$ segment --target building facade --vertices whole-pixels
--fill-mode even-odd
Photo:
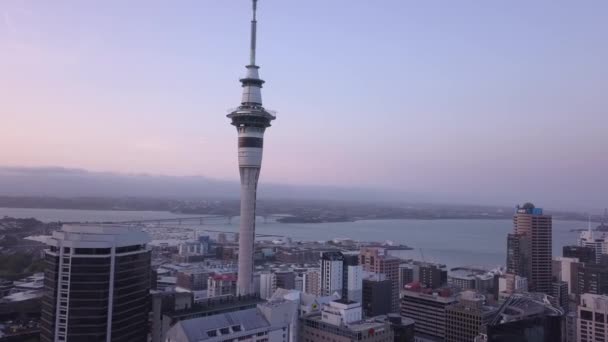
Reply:
[[[360,251],[360,264],[362,267],[363,271],[384,274],[388,280],[390,280],[392,285],[391,300],[391,312],[398,312],[400,307],[399,298],[399,271],[400,259],[388,255],[385,249],[380,247],[363,247]]]
[[[323,252],[321,255],[321,260],[320,273],[321,277],[320,288],[320,296],[329,296],[336,292],[342,296],[344,268],[344,261],[342,253],[337,251],[331,252]]]
[[[446,331],[445,342],[460,342],[473,341],[475,337],[481,333],[481,329],[483,325],[487,324],[495,308],[489,307],[485,305],[485,297],[473,291],[463,291],[458,302],[446,308]]]
[[[578,277],[577,294],[582,294],[586,293],[602,295],[608,295],[608,265],[590,263],[582,265],[578,269]]]
[[[420,334],[443,340],[446,338],[447,308],[457,302],[457,298],[447,291],[443,291],[440,293],[425,293],[418,291],[403,290],[401,302],[401,316],[415,320],[415,328],[416,334]]]
[[[531,255],[530,238],[528,235],[519,233],[520,234],[508,234],[507,239],[507,272],[509,273],[528,278],[531,272]]]
[[[303,279],[303,292],[314,295],[321,295],[321,271],[314,269],[316,270],[309,270],[302,275]]]
[[[419,280],[420,284],[430,289],[434,289],[446,286],[448,278],[447,273],[448,275],[447,269],[445,265],[430,263],[424,263],[419,266]]]
[[[567,282],[568,288],[568,294],[578,293],[578,271],[582,264],[577,258],[565,257],[553,257],[553,273],[555,278],[561,281]]]
[[[276,273],[275,271],[276,285],[275,289],[276,288],[291,289],[295,289],[295,280],[296,274],[292,271],[277,271]]]
[[[580,247],[586,247],[593,250],[594,258],[594,262],[599,263],[602,254],[608,254],[608,232],[596,231],[592,230],[589,226],[589,229],[581,232],[578,241]]]
[[[208,285],[208,277],[212,274],[210,271],[201,269],[197,269],[193,270],[187,270],[178,272],[176,276],[176,286],[192,291],[199,291],[206,290]]]
[[[148,235],[135,227],[112,225],[64,225],[61,230],[55,231],[47,242],[49,249],[45,251],[45,293],[42,306],[41,341],[46,342],[64,341],[75,342],[105,341],[110,342],[145,342],[147,337],[147,325],[150,302],[149,294],[151,269],[150,252],[145,245],[150,241]]]
[[[340,294],[342,298],[361,303],[362,299],[362,267],[358,264],[359,260],[358,255],[354,255],[337,251],[321,252],[320,281],[320,295],[325,296],[329,296],[336,292]]]
[[[544,215],[542,208],[536,208],[532,203],[527,203],[522,206],[518,207],[513,219],[514,229],[514,234],[523,238],[526,242],[524,245],[520,245],[517,252],[528,254],[525,258],[518,257],[518,255],[513,255],[514,260],[519,260],[523,265],[520,269],[508,270],[509,272],[516,271],[515,274],[528,277],[530,291],[551,294],[552,273],[552,219],[550,215]],[[522,270],[529,273],[529,275],[518,273]]]
[[[563,246],[562,253],[564,258],[576,258],[579,262],[584,263],[592,263],[596,261],[596,256],[594,248],[583,246]]]
[[[579,342],[608,342],[608,296],[589,294],[582,294],[580,298],[580,304],[578,308],[577,331],[577,337]]]
[[[329,341],[336,342],[366,341],[373,342],[393,342],[394,338],[394,334],[389,321],[363,320],[362,315],[361,304],[343,299],[334,301],[323,307],[320,313],[314,313],[300,317],[300,331],[299,342],[306,342]]]
[[[568,283],[563,281],[554,281],[552,284],[552,293],[550,294],[553,298],[553,304],[556,306],[561,307],[566,313],[569,309],[569,302]]]
[[[230,274],[214,274],[208,278],[208,284],[207,289],[209,298],[224,296],[232,296],[236,295],[237,287],[237,275],[229,273]]]
[[[366,276],[363,280],[363,287],[362,306],[365,317],[372,317],[387,314],[391,312],[392,290],[392,282],[386,278],[383,274],[377,274],[373,273]]]
[[[260,297],[264,299],[269,299],[274,293],[277,287],[276,276],[273,272],[264,272],[260,274]]]
[[[343,270],[343,279],[342,298],[345,299],[361,303],[362,301],[362,278],[363,274],[362,267],[359,263],[359,256],[357,252],[355,254],[343,252],[344,259]]]

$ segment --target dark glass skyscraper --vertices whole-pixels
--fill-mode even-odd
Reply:
[[[596,254],[594,249],[586,246],[581,246],[571,245],[569,246],[563,246],[563,257],[576,258],[580,261],[578,262],[587,263],[596,263]]]
[[[147,338],[147,324],[149,308],[150,270],[150,252],[146,247],[149,237],[138,228],[113,225],[64,225],[61,230],[54,232],[52,237],[47,243],[50,247],[45,253],[45,292],[42,307],[41,342],[145,342]]]

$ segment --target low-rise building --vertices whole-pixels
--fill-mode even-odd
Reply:
[[[206,290],[208,286],[208,278],[213,273],[205,269],[192,269],[190,270],[181,271],[177,273],[176,281],[176,285],[182,288],[192,291],[197,291]]]
[[[174,325],[167,333],[166,342],[240,341],[255,342],[288,342],[289,330],[289,321],[275,319],[266,312],[257,307],[255,308],[181,321]]]
[[[322,308],[321,312],[311,313],[300,318],[300,337],[299,341],[304,342],[328,341],[343,342],[359,341],[362,340],[370,342],[393,342],[394,338],[394,334],[389,321],[379,321],[374,319],[362,320],[362,313],[361,304],[356,302],[341,299],[332,302]]]
[[[236,295],[236,289],[237,275],[231,273],[229,274],[215,274],[208,277],[208,285],[207,292],[209,298],[231,295],[233,296]]]

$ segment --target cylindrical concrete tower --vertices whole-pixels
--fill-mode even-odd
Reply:
[[[270,126],[270,122],[275,119],[275,114],[262,106],[261,89],[264,81],[259,78],[258,67],[255,63],[256,37],[256,10],[257,0],[253,0],[253,18],[251,22],[251,39],[250,64],[246,66],[247,70],[246,77],[240,80],[243,90],[241,105],[229,113],[227,117],[232,119],[232,125],[237,126],[238,136],[238,155],[241,184],[241,201],[239,239],[238,272],[237,292],[240,296],[254,293],[254,288],[252,283],[256,209],[256,194],[262,159],[263,145],[263,136],[266,128]]]

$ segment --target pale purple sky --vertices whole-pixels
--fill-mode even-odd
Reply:
[[[433,192],[477,202],[513,203],[530,199],[552,203],[580,203],[597,208],[605,206],[608,189],[608,1],[496,1],[310,0],[304,1],[260,0],[258,59],[261,75],[267,82],[263,90],[265,106],[279,111],[279,117],[267,132],[262,177],[263,182],[392,188],[414,192]],[[238,80],[247,62],[250,7],[249,0],[159,1],[1,0],[0,5],[0,164],[18,166],[65,166],[92,170],[177,175],[202,175],[223,179],[237,179],[236,132],[225,116],[226,109],[238,105],[241,90]]]

